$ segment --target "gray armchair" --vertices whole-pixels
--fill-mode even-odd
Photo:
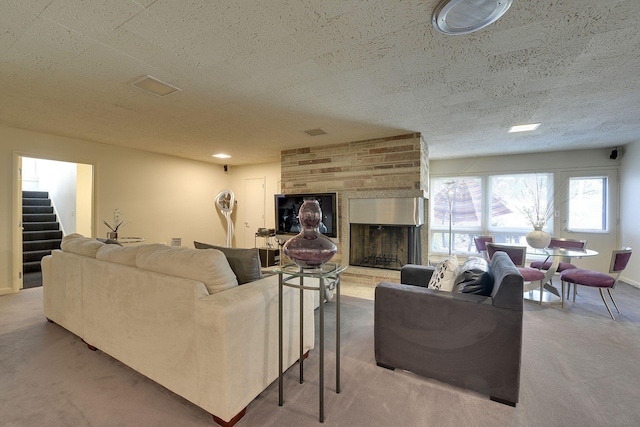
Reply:
[[[522,336],[523,296],[523,278],[509,257],[503,253],[496,253],[490,263],[490,271],[495,281],[491,296],[447,292],[425,288],[435,268],[431,267],[410,265],[403,267],[400,280],[410,282],[402,284],[383,282],[377,285],[375,292],[375,318],[374,325],[375,357],[378,365],[390,369],[400,368],[417,374],[488,395],[495,401],[513,406],[518,402],[519,394]]]

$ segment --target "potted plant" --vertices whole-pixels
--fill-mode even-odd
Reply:
[[[113,224],[108,223],[107,221],[103,220],[102,221],[111,231],[107,233],[107,239],[118,240],[118,230],[124,227],[129,224],[129,222],[125,223],[121,216],[121,212],[119,208],[116,208],[113,213]]]

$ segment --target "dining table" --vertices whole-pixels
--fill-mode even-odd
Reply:
[[[560,292],[553,284],[552,279],[558,268],[560,262],[571,263],[572,259],[577,259],[595,256],[599,254],[596,250],[588,249],[548,248],[539,249],[527,247],[527,257],[535,257],[541,260],[545,263],[551,260],[551,264],[548,270],[544,271],[545,273],[542,298],[537,293],[541,291],[538,285],[525,288],[525,298],[536,301],[548,302],[562,302],[562,297]]]

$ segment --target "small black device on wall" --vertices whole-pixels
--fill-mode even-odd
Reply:
[[[228,165],[224,164],[226,165],[223,165],[223,169],[226,174],[228,171]]]
[[[610,156],[608,157],[612,160],[616,160],[621,154],[621,147],[615,147],[611,152]]]

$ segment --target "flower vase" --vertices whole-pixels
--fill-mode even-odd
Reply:
[[[328,238],[320,233],[319,228],[321,222],[322,214],[318,200],[305,200],[299,210],[299,222],[301,226],[301,232],[286,242],[283,247],[284,254],[288,256],[294,263],[303,268],[318,268],[327,262],[334,256],[337,251],[337,246]]]
[[[112,240],[117,240],[118,238],[118,233],[115,231],[111,232],[107,232],[107,239]]]
[[[534,227],[534,230],[528,233],[526,237],[526,240],[529,246],[533,248],[540,249],[546,248],[551,242],[551,237],[547,232],[543,231],[541,227]]]

